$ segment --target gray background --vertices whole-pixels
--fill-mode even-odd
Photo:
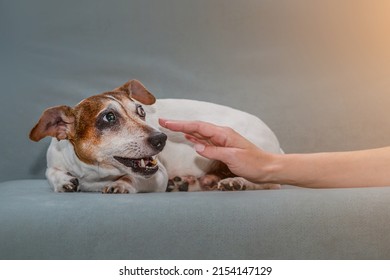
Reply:
[[[0,68],[1,102],[0,118],[1,138],[0,181],[30,178],[44,178],[45,152],[50,139],[37,143],[30,142],[27,135],[44,109],[51,106],[63,104],[73,105],[88,96],[114,88],[131,78],[140,79],[157,97],[186,98],[210,101],[232,106],[252,113],[260,117],[274,130],[286,152],[306,152],[351,150],[384,146],[390,143],[389,93],[390,39],[389,1],[332,0],[328,1],[181,0],[113,1],[91,0],[66,1],[50,0],[0,0]]]

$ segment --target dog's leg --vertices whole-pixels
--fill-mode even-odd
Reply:
[[[282,187],[278,184],[256,184],[249,181],[241,177],[233,177],[221,179],[219,176],[212,174],[208,174],[198,178],[191,176],[183,176],[181,177],[177,176],[172,179],[168,180],[168,185],[166,191],[168,192],[183,191],[187,192],[200,191],[234,191],[255,190],[278,189]]]
[[[168,181],[168,185],[166,191],[169,192],[182,191],[186,192],[203,191],[209,191],[218,190],[218,182],[222,179],[215,175],[209,174],[201,177],[197,178],[191,175],[179,177],[180,176],[176,176]]]
[[[278,184],[256,184],[249,181],[241,177],[233,177],[222,179],[214,174],[208,174],[196,179],[194,176],[186,176],[180,177],[176,176],[168,181],[168,185],[166,191],[168,192],[183,191],[187,192],[200,191],[234,191],[255,190],[278,189],[282,187]]]
[[[233,177],[229,178],[226,178],[219,181],[217,185],[217,189],[223,191],[231,191],[250,190],[256,190],[275,189],[279,189],[282,187],[278,184],[256,184],[249,181],[241,177]]]
[[[178,191],[231,191],[254,190],[276,189],[280,189],[282,187],[277,184],[259,184],[253,183],[241,177],[236,177],[228,168],[224,163],[217,161],[211,165],[211,167],[207,173],[207,174],[198,178],[194,176],[183,176],[181,177],[177,176],[173,178],[168,181],[167,192]]]
[[[132,193],[136,193],[138,192],[136,188],[132,185],[132,181],[130,177],[126,176],[123,176],[103,188],[102,193],[106,194],[108,193],[117,194]]]
[[[253,183],[241,177],[238,177],[230,171],[228,167],[224,163],[219,161],[215,161],[212,165],[208,173],[209,175],[204,175],[206,183],[210,178],[219,178],[216,184],[213,182],[215,187],[211,189],[226,191],[253,190],[276,189],[280,189],[280,185],[276,184],[259,184]],[[204,189],[209,184],[205,183],[207,184],[202,184]]]
[[[220,180],[220,178],[214,175],[207,175],[197,178],[191,175],[186,176],[181,176],[183,177],[176,176],[168,181],[166,192],[173,192],[178,191],[185,192],[206,191],[217,190],[217,185]]]
[[[183,177],[176,176],[173,178],[168,180],[168,184],[166,190],[168,192],[182,191],[186,192],[188,191],[192,192],[195,191],[199,191],[201,190],[199,182],[199,180],[194,176],[188,175],[190,176],[181,176]]]
[[[69,172],[54,168],[48,168],[46,171],[46,176],[50,184],[56,192],[74,192],[78,191],[79,181],[79,180],[70,173]]]

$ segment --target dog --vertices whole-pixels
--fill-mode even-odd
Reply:
[[[258,185],[232,174],[222,162],[214,161],[202,157],[197,154],[188,140],[180,133],[175,133],[158,126],[159,118],[187,120],[200,120],[231,127],[264,150],[275,153],[281,153],[280,145],[275,135],[267,125],[258,118],[248,113],[225,106],[201,101],[178,99],[157,99],[139,80],[131,80],[113,90],[86,98],[72,108],[65,105],[48,108],[42,114],[38,122],[30,132],[29,138],[34,141],[39,141],[45,137],[52,137],[47,153],[47,163],[46,176],[50,184],[56,192],[74,192],[78,191],[110,193],[125,193],[183,191],[263,189],[279,188],[279,185],[271,184]]]

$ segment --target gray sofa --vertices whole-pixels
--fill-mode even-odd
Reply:
[[[1,138],[0,181],[0,259],[386,259],[390,257],[390,188],[321,189],[317,190],[286,186],[281,190],[232,192],[158,193],[127,195],[105,195],[94,193],[54,193],[44,179],[45,153],[50,139],[35,144],[28,139],[28,134],[44,109],[56,105],[73,105],[88,96],[114,88],[130,78],[138,78],[159,98],[186,98],[210,101],[234,107],[258,115],[273,129],[286,153],[353,150],[387,146],[390,142],[390,130],[388,80],[390,66],[389,43],[385,27],[386,9],[369,1],[356,6],[354,1],[277,1],[192,1],[188,0],[144,1],[21,1],[2,2],[0,12],[2,109],[0,113]]]

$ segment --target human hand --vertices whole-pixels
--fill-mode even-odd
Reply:
[[[261,183],[266,182],[267,174],[265,170],[266,163],[271,161],[272,155],[262,150],[248,140],[231,128],[219,126],[210,123],[199,121],[183,121],[159,119],[159,122],[162,127],[178,132],[183,132],[186,138],[193,143],[196,151],[201,155],[207,158],[221,161],[227,165],[231,172],[250,181],[257,183]]]

